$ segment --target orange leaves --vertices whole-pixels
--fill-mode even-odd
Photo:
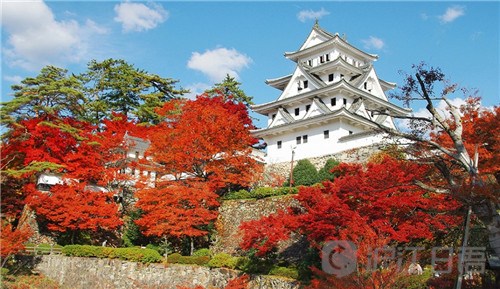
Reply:
[[[145,213],[136,223],[144,229],[145,235],[180,237],[188,236],[195,237],[206,235],[207,231],[203,228],[217,217],[218,204],[216,191],[231,185],[247,186],[252,180],[256,162],[250,157],[251,145],[254,140],[250,135],[251,121],[244,105],[225,100],[220,96],[212,97],[200,96],[195,100],[167,102],[163,108],[156,111],[165,119],[150,131],[151,146],[146,155],[156,162],[159,177],[154,187],[143,187],[135,194],[138,198],[137,206]]]
[[[27,201],[41,219],[45,220],[48,230],[63,232],[69,231],[86,230],[97,231],[98,229],[109,230],[115,229],[122,224],[118,211],[117,205],[113,201],[111,193],[105,192],[96,192],[85,188],[85,184],[71,185],[57,185],[52,188],[50,193],[37,191],[32,184],[25,187],[31,191]]]
[[[211,188],[215,190],[222,188],[229,184],[248,185],[253,177],[252,170],[256,167],[256,163],[249,155],[251,151],[250,145],[255,141],[249,132],[251,121],[244,105],[231,102],[224,102],[222,97],[209,98],[201,95],[194,101],[186,101],[181,107],[181,113],[158,125],[151,134],[151,148],[148,154],[157,162],[163,165],[161,169],[163,174],[178,175],[182,173],[190,177],[201,178],[209,183]],[[161,109],[163,116],[168,117],[174,113],[170,110]],[[171,108],[177,111],[179,106],[173,106],[169,103],[165,108]]]
[[[379,163],[368,163],[365,169],[359,165],[341,164],[335,169],[339,175],[334,182],[324,182],[322,187],[302,187],[296,197],[300,204],[301,210],[290,210],[286,213],[281,212],[255,221],[245,223],[240,227],[245,231],[242,246],[245,249],[255,248],[262,255],[272,250],[279,241],[287,239],[291,231],[297,231],[306,236],[312,245],[319,248],[323,242],[331,240],[350,240],[356,243],[361,252],[374,247],[384,246],[391,242],[405,242],[432,238],[436,232],[444,231],[459,224],[460,219],[452,215],[460,205],[448,195],[440,195],[426,192],[415,185],[414,181],[425,176],[428,169],[424,166],[410,162],[386,157]]]
[[[194,237],[206,235],[208,232],[201,227],[212,221],[217,217],[217,207],[218,209],[217,195],[211,191],[205,183],[189,181],[187,182],[169,182],[167,181],[157,185],[157,187],[144,189],[137,192],[138,201],[136,206],[144,212],[143,216],[136,222],[143,230],[146,235],[179,237],[188,236]]]
[[[27,226],[20,228],[15,228],[9,223],[2,221],[1,229],[0,242],[0,255],[2,259],[6,259],[9,255],[17,253],[19,251],[24,249],[24,244],[28,239],[31,235],[31,229]]]

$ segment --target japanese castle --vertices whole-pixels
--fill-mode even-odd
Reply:
[[[409,110],[400,107],[388,101],[385,92],[396,87],[395,84],[379,79],[372,64],[378,59],[377,55],[367,53],[353,46],[337,34],[332,34],[322,29],[316,22],[306,40],[297,51],[284,53],[286,58],[297,63],[293,73],[282,77],[265,80],[267,84],[279,90],[281,95],[274,101],[251,106],[254,111],[268,117],[267,127],[251,131],[254,136],[263,140],[267,145],[266,164],[290,162],[293,152],[296,160],[330,155],[357,148],[373,145],[383,141],[383,135],[374,131],[378,123],[395,129],[393,119],[389,116],[374,112],[383,110],[389,114],[408,114]]]

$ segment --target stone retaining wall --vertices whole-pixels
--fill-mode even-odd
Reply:
[[[366,163],[370,156],[379,151],[386,145],[382,144],[376,144],[371,146],[362,147],[329,155],[322,156],[313,158],[308,158],[311,162],[316,168],[318,170],[322,168],[328,159],[334,159],[340,162],[351,163]],[[289,161],[280,163],[266,164],[264,170],[264,179],[272,178],[269,176],[279,176],[284,179],[288,179],[290,172],[291,165]],[[296,159],[294,162],[294,167],[298,164]]]
[[[164,265],[160,264],[152,264],[148,265],[114,259],[70,257],[58,255],[47,255],[32,259],[34,272],[38,272],[59,283],[61,288],[82,289],[96,288],[103,289],[174,289],[178,286],[194,287],[200,285],[208,289],[224,288],[228,281],[238,276],[238,271],[221,268],[212,269],[207,267],[175,264]],[[249,289],[267,288],[272,289],[299,289],[298,282],[284,278],[268,276],[252,276]]]
[[[239,229],[240,224],[246,221],[257,220],[264,216],[267,216],[280,210],[285,210],[291,206],[297,206],[298,202],[294,199],[293,195],[270,197],[257,200],[253,199],[241,200],[227,200],[222,203],[219,209],[219,215],[216,224],[217,235],[215,245],[211,248],[214,253],[224,252],[232,255],[236,255],[240,254],[239,245],[242,240],[242,233]],[[292,244],[292,240],[289,245],[283,245],[286,247]]]

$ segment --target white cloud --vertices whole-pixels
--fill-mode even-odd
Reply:
[[[317,11],[309,10],[304,10],[300,11],[297,15],[298,20],[302,22],[305,22],[306,20],[313,19],[321,19],[322,17],[330,14],[330,12],[329,12],[323,8],[321,8],[321,9]]]
[[[367,39],[361,40],[364,44],[364,47],[367,49],[375,49],[379,50],[383,48],[384,48],[385,44],[383,40],[377,37],[371,36]]]
[[[191,57],[188,61],[187,67],[189,68],[200,71],[209,77],[209,79],[215,83],[222,81],[227,74],[238,79],[239,77],[239,72],[244,68],[248,67],[252,60],[251,58],[241,53],[234,49],[229,49],[221,47],[212,50],[208,50],[203,53],[193,52]]]
[[[190,90],[190,93],[185,94],[184,97],[194,100],[197,96],[202,94],[207,90],[211,88],[212,87],[208,84],[204,83],[194,83],[189,85],[185,88]]]
[[[89,20],[83,26],[74,20],[64,21],[57,21],[50,8],[42,1],[32,1],[28,2],[14,1],[3,1],[2,24],[7,36],[6,41],[2,48],[6,60],[9,65],[22,68],[28,70],[37,70],[43,66],[49,64],[58,65],[69,62],[78,62],[82,60],[83,56],[87,54],[90,36],[94,34],[101,34],[107,32],[101,28],[94,22]]]
[[[141,3],[135,3],[126,2],[115,5],[114,10],[116,13],[114,20],[121,23],[124,32],[136,31],[138,32],[152,29],[167,20],[169,16],[169,12],[164,9],[161,5],[150,2],[146,5]]]
[[[5,81],[10,82],[15,84],[19,84],[24,78],[18,75],[4,75],[3,78]]]
[[[452,22],[457,19],[457,18],[462,16],[465,15],[465,7],[463,6],[451,6],[453,7],[448,7],[446,11],[443,15],[438,16],[442,23],[448,23]]]

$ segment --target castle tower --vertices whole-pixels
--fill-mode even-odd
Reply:
[[[294,151],[296,160],[334,154],[348,150],[380,143],[383,139],[382,135],[373,131],[377,127],[375,122],[395,129],[392,118],[386,115],[378,114],[374,111],[384,111],[394,114],[408,114],[409,110],[400,107],[388,101],[385,92],[396,87],[395,84],[379,79],[372,64],[379,56],[367,53],[353,46],[337,34],[334,35],[324,30],[316,23],[305,41],[297,51],[284,53],[286,58],[297,63],[293,73],[282,77],[266,80],[267,84],[281,91],[279,96],[275,101],[251,106],[254,111],[268,117],[267,127],[252,131],[253,135],[264,140],[267,145],[266,163],[271,164],[285,162],[289,162]]]

